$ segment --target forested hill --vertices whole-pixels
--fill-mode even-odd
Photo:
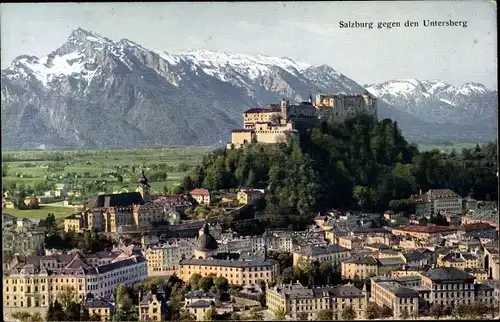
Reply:
[[[466,197],[470,192],[478,200],[496,199],[496,142],[446,154],[437,151],[419,152],[417,146],[408,143],[402,135],[397,123],[388,119],[380,121],[365,117],[358,117],[341,126],[325,122],[320,129],[312,129],[300,139],[300,146],[297,142],[272,146],[255,144],[247,149],[233,150],[217,150],[204,157],[202,164],[197,168],[193,180],[195,186],[211,189],[227,189],[241,187],[251,187],[259,183],[266,182],[270,184],[270,190],[266,197],[265,214],[272,219],[273,225],[283,227],[289,223],[299,222],[317,212],[333,208],[358,208],[377,211],[412,206],[407,200],[410,194],[427,189],[449,188]]]

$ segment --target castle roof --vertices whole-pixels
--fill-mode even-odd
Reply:
[[[218,248],[218,244],[215,238],[210,234],[209,229],[209,225],[206,221],[202,227],[202,231],[198,237],[196,241],[196,246],[197,250],[206,252],[209,251],[213,251],[217,249]]]
[[[90,198],[87,204],[87,208],[91,209],[96,208],[123,207],[127,207],[131,206],[135,204],[144,204],[141,194],[138,192],[126,192],[128,193],[112,194],[107,194],[94,196]]]

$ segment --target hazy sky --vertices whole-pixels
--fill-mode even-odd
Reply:
[[[198,48],[237,53],[260,54],[291,58],[297,61],[315,64],[328,64],[359,83],[364,84],[400,78],[441,79],[451,83],[478,82],[492,88],[497,88],[496,7],[491,1],[470,1],[312,2],[282,3],[277,2],[261,3],[83,3],[1,4],[1,56],[2,68],[7,67],[16,56],[23,54],[43,56],[60,46],[67,40],[71,31],[79,27],[93,31],[116,41],[127,38],[147,47],[176,53]],[[408,19],[420,22],[420,27],[414,28],[374,29],[339,29],[339,21],[399,21],[403,23]],[[423,19],[467,21],[467,27],[422,27]]]

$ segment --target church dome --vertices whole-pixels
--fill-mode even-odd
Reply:
[[[196,241],[196,244],[197,250],[207,252],[213,251],[217,249],[218,248],[218,244],[216,240],[209,232],[209,225],[206,221]]]

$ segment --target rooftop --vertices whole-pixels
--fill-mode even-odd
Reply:
[[[434,281],[440,282],[456,280],[467,281],[473,281],[475,277],[462,270],[456,268],[448,267],[442,267],[440,268],[435,268],[423,273],[422,275],[427,277]]]
[[[179,265],[190,265],[211,266],[234,267],[242,268],[249,267],[268,267],[278,265],[278,261],[271,259],[262,260],[264,259],[246,260],[227,260],[207,258],[208,259],[189,259],[181,260]]]
[[[298,250],[298,251],[295,252],[304,256],[316,256],[329,254],[333,253],[350,252],[350,250],[346,248],[340,246],[336,244],[329,244],[331,245],[323,246],[308,246]]]
[[[408,225],[403,227],[395,228],[392,230],[398,230],[410,232],[432,233],[448,232],[452,231],[456,231],[456,228],[455,228],[448,226],[428,226],[412,225]]]

